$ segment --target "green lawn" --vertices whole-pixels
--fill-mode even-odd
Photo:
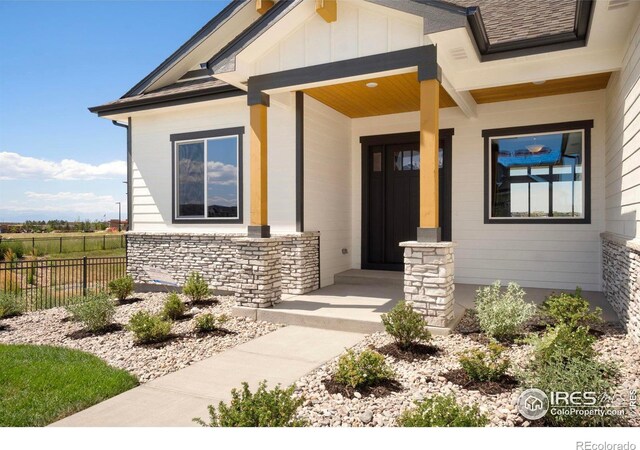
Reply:
[[[44,426],[136,386],[138,382],[134,376],[123,370],[113,368],[97,357],[84,352],[58,347],[26,345],[0,345],[0,426]]]

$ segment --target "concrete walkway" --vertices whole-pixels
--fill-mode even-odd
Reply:
[[[207,405],[230,400],[230,389],[239,387],[243,381],[248,382],[254,391],[260,381],[266,379],[270,388],[279,383],[285,387],[363,339],[365,335],[356,333],[290,326],[253,340],[194,364],[186,368],[154,380],[59,421],[50,426],[195,426],[191,418],[198,417],[208,421]]]

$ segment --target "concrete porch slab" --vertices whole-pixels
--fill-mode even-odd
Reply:
[[[380,316],[391,309],[398,301],[404,298],[403,287],[403,272],[352,269],[335,275],[335,284],[304,295],[282,297],[283,301],[272,308],[259,309],[235,307],[233,314],[275,323],[363,333],[371,333],[383,330]],[[465,309],[474,308],[475,296],[478,285],[456,283],[454,293],[456,306],[454,323],[449,328],[454,328]],[[601,292],[583,291],[583,295],[588,299],[593,306],[599,306],[603,311],[603,316],[606,321],[618,321],[617,316]],[[524,288],[527,294],[527,300],[539,304],[555,290],[535,288]],[[432,333],[440,335],[449,333],[452,329],[431,327]],[[559,289],[554,292],[567,292]]]

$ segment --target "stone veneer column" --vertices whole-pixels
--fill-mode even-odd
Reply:
[[[281,269],[282,277],[282,293],[301,295],[319,289],[319,244],[320,232],[304,232],[296,234],[280,236],[282,247],[282,265]]]
[[[436,327],[447,327],[453,322],[454,316],[454,256],[453,252],[455,244],[451,242],[422,242],[411,241],[399,243],[404,249],[404,286],[405,300],[413,306],[415,310],[423,314],[428,325]]]
[[[258,308],[266,308],[274,305],[281,301],[282,288],[281,283],[282,279],[281,268],[282,263],[281,240],[277,238],[238,238],[233,240],[237,245],[235,274],[237,278],[236,302],[240,306]]]

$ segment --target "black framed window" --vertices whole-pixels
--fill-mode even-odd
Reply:
[[[590,223],[590,133],[594,121],[581,121],[488,130],[482,131],[485,142],[485,223]]]
[[[242,143],[243,127],[233,128],[171,135],[173,170],[173,223],[242,223]]]

